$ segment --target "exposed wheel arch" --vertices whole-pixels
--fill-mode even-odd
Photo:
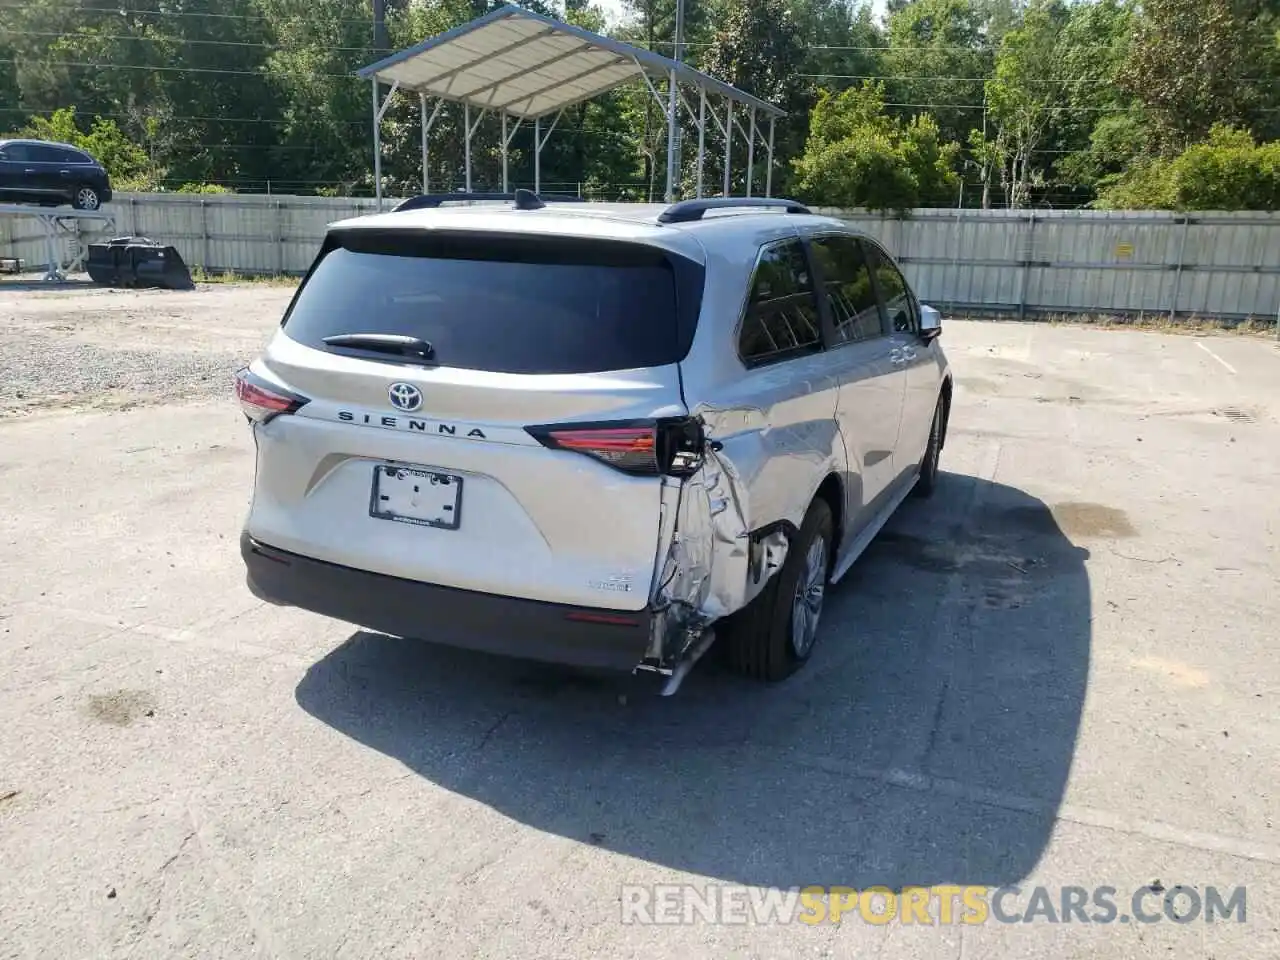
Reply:
[[[826,476],[816,490],[813,499],[822,499],[826,501],[831,511],[833,524],[831,549],[828,560],[830,566],[834,566],[834,559],[838,552],[844,528],[845,498],[844,486],[838,474],[832,472]]]

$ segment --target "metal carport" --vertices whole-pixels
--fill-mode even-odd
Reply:
[[[382,206],[381,120],[397,92],[418,93],[421,113],[423,193],[429,193],[428,163],[430,130],[446,101],[463,105],[465,190],[471,192],[471,141],[485,113],[496,112],[502,117],[501,147],[504,193],[508,190],[508,147],[522,124],[533,122],[535,191],[541,188],[540,154],[565,109],[627,83],[642,80],[668,117],[666,200],[674,200],[676,176],[675,135],[679,105],[684,108],[697,124],[696,196],[703,197],[703,166],[706,153],[706,120],[710,116],[721,133],[725,151],[724,196],[729,196],[731,160],[735,128],[747,142],[746,196],[752,196],[756,141],[761,140],[768,154],[764,196],[771,194],[774,151],[774,121],[786,113],[774,106],[673,59],[513,6],[508,5],[360,69],[357,75],[372,82],[375,192]],[[724,117],[708,109],[708,94],[723,100]],[[681,84],[698,91],[697,110],[692,107]],[[746,128],[735,114],[735,103],[748,114]],[[767,137],[757,120],[767,119]],[[665,99],[655,81],[666,85]],[[543,120],[553,117],[544,134]],[[391,87],[383,97],[380,87]]]

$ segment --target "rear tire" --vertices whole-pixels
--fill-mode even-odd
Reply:
[[[756,679],[772,682],[787,678],[808,660],[815,646],[830,565],[833,530],[832,511],[824,499],[816,499],[810,506],[796,538],[792,541],[782,567],[767,584],[762,592],[744,608],[727,617],[721,632],[726,645],[730,666],[737,672]]]
[[[76,209],[90,211],[97,211],[101,205],[100,197],[96,189],[88,185],[82,185],[76,188],[72,198],[72,206]]]
[[[912,492],[918,497],[928,498],[936,491],[939,469],[939,461],[943,434],[945,410],[943,399],[939,397],[935,410],[927,446],[921,463],[919,479]]]

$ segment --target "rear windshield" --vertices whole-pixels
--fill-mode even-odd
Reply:
[[[701,267],[683,258],[643,245],[558,238],[352,231],[331,236],[286,316],[283,330],[293,339],[316,348],[394,362],[398,357],[323,343],[326,336],[359,333],[407,335],[429,341],[439,366],[513,373],[585,373],[664,365],[680,361],[688,350],[700,300]]]

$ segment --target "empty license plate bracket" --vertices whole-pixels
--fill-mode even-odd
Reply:
[[[458,476],[423,467],[389,464],[378,464],[373,471],[370,507],[370,515],[375,518],[451,530],[459,529],[463,478]]]

